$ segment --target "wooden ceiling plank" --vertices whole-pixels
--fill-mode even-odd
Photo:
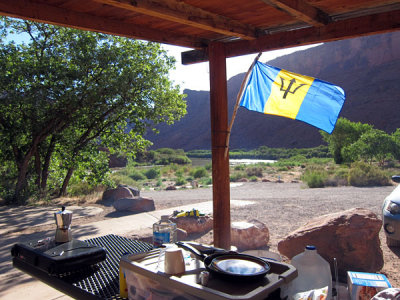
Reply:
[[[14,0],[8,2],[0,1],[0,15],[4,15],[19,18],[42,22],[57,25],[70,27],[78,29],[88,30],[111,34],[137,39],[143,39],[151,41],[188,47],[197,49],[202,48],[206,45],[201,39],[188,36],[181,36],[171,33],[164,32],[157,30],[150,29],[144,26],[140,26],[121,22],[100,17],[93,16],[43,4],[36,3],[26,0]]]
[[[319,9],[308,4],[302,0],[261,0],[265,3],[275,7],[286,12],[290,15],[296,18],[301,21],[305,22],[313,26],[319,27],[328,24],[330,21],[329,15]]]
[[[259,30],[253,27],[228,18],[223,16],[211,13],[202,9],[187,4],[181,1],[169,0],[165,1],[157,0],[92,0],[95,2],[112,6],[158,18],[198,28],[209,31],[211,31],[225,35],[237,37],[248,40],[255,39]]]
[[[400,30],[400,10],[388,12],[372,15],[364,16],[331,23],[323,27],[316,28],[314,27],[284,32],[263,36],[253,41],[241,41],[226,43],[226,57],[233,57],[237,56],[287,48],[324,42],[327,42],[356,37],[374,34],[378,34]],[[203,50],[186,51],[182,53],[182,64],[189,64],[207,61],[207,51]]]

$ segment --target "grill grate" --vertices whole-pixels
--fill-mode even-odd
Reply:
[[[97,266],[76,272],[63,274],[60,278],[65,281],[102,299],[124,299],[119,296],[119,266],[120,258],[124,255],[145,252],[153,249],[153,245],[143,242],[129,239],[124,237],[113,235],[107,235],[105,236],[99,237],[86,240],[86,242],[103,247],[107,253],[106,259]]]

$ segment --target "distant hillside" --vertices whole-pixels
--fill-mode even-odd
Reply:
[[[400,126],[400,33],[391,33],[329,43],[317,47],[287,55],[268,62],[268,64],[302,74],[318,78],[340,86],[346,91],[346,101],[340,116],[355,121],[372,124],[377,128],[390,133]],[[318,146],[323,142],[318,129],[305,123],[271,115],[265,115],[239,108],[232,132],[230,145],[231,149],[251,149],[259,146],[297,148]],[[195,149],[210,149],[210,108],[208,91],[201,91],[185,90],[187,97],[188,113],[183,119],[172,126],[163,125],[158,127],[160,134],[147,136],[154,144],[153,148],[168,147],[188,150]],[[244,75],[240,74],[228,80],[229,116],[232,116],[233,106]],[[264,62],[261,56],[260,61]]]

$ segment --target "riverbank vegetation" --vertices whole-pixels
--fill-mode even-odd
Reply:
[[[304,149],[291,149],[293,156],[268,163],[260,162],[247,164],[235,163],[230,166],[230,182],[304,182],[304,187],[315,188],[320,188],[328,186],[344,186],[348,185],[361,186],[391,185],[390,176],[400,173],[400,165],[398,160],[388,159],[383,166],[378,161],[370,162],[360,161],[339,164],[335,163],[333,157],[307,157],[304,153]],[[211,159],[191,157],[182,150],[164,148],[138,154],[138,160],[129,159],[125,167],[113,169],[107,176],[107,181],[103,181],[98,184],[93,184],[84,180],[72,180],[68,190],[68,196],[82,197],[96,193],[101,196],[101,191],[119,184],[126,184],[142,190],[155,189],[153,190],[188,188],[197,188],[206,187],[212,184],[212,174]],[[242,151],[241,158],[253,158],[254,150],[246,152]],[[322,146],[315,149],[309,148],[306,153],[320,153]],[[31,198],[32,202],[40,199]],[[261,158],[257,155],[256,159]]]
[[[391,185],[390,176],[400,173],[400,165],[397,159],[388,159],[384,166],[377,162],[366,162],[361,160],[337,165],[332,157],[313,157],[309,158],[302,154],[305,149],[290,149],[296,155],[269,163],[261,162],[246,164],[232,164],[230,168],[230,182],[237,182],[302,182],[310,188],[319,188],[327,186],[342,186],[349,185],[362,187],[370,186]],[[189,187],[206,186],[212,184],[211,169],[211,160],[202,158],[203,166],[194,166],[199,157],[189,157],[193,163],[184,165],[173,164],[161,166],[139,166],[136,162],[132,162],[124,169],[114,172],[111,177],[116,184],[129,184],[144,189],[185,188]],[[241,158],[252,158],[259,159],[259,156],[253,157],[254,151],[242,151]],[[307,153],[313,152],[312,149],[308,149]],[[321,147],[317,148],[315,152],[319,152]],[[176,152],[182,154],[182,149]],[[149,176],[148,173],[156,175]],[[175,152],[170,149],[170,153]]]

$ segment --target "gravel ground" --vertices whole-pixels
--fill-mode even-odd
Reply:
[[[394,188],[393,186],[364,188],[350,187],[331,187],[315,189],[306,188],[300,183],[287,183],[260,182],[256,183],[247,183],[231,188],[231,200],[253,200],[254,204],[238,208],[231,208],[231,221],[242,221],[256,219],[266,224],[270,232],[270,250],[277,252],[277,243],[287,235],[314,217],[358,207],[370,209],[381,219],[381,207],[384,199]],[[194,190],[187,189],[171,191],[144,191],[140,194],[145,197],[152,197],[155,201],[156,209],[175,207],[192,203],[212,200],[212,188],[202,188]],[[386,274],[394,287],[400,287],[400,248],[387,248],[383,230],[380,234],[381,246],[384,256],[385,265],[381,272]],[[212,242],[212,235],[209,234],[199,241],[206,242]]]

